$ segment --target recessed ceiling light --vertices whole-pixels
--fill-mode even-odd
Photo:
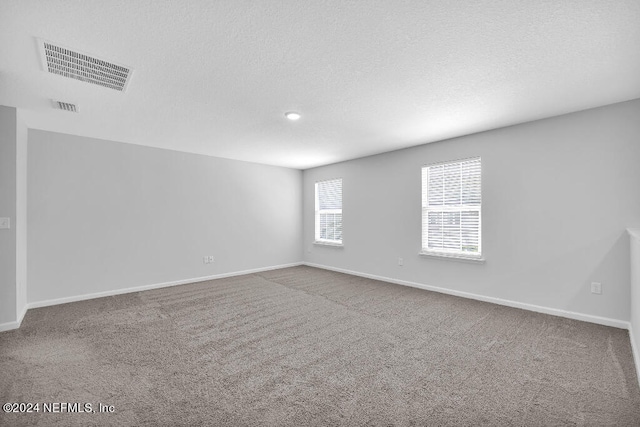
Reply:
[[[285,112],[285,117],[290,120],[295,121],[301,118],[301,114],[300,114],[296,112],[287,112],[286,114]]]

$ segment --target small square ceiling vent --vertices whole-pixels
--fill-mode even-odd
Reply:
[[[124,92],[130,80],[133,70],[129,67],[118,64],[67,48],[45,40],[38,39],[43,67],[45,71],[67,77],[94,84]]]
[[[78,105],[73,103],[54,100],[52,100],[52,101],[54,108],[70,112],[77,113],[79,112],[79,107]]]

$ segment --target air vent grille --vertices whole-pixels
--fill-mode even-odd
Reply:
[[[62,110],[76,113],[80,111],[77,105],[72,103],[67,102],[57,101],[53,101],[55,108]]]
[[[66,77],[98,85],[120,91],[125,91],[133,70],[128,67],[120,65],[69,49],[46,41],[40,41],[42,50],[43,62],[46,71]]]

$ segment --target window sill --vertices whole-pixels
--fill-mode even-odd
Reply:
[[[341,248],[345,246],[341,243],[336,243],[320,241],[314,241],[313,245],[319,245],[323,246],[336,247]]]
[[[480,264],[484,264],[486,260],[483,257],[469,256],[454,254],[421,251],[418,255],[422,256],[447,260],[454,261],[459,261]]]

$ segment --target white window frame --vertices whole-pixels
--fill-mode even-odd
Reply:
[[[343,209],[320,209],[319,202],[319,194],[318,190],[319,184],[334,181],[340,181],[340,186],[342,189],[342,178],[335,178],[315,182],[314,191],[315,201],[315,213],[314,217],[315,225],[314,243],[316,244],[343,247],[343,239],[328,239],[320,237],[320,220],[321,214],[334,214],[338,213],[342,216]],[[343,238],[343,217],[341,223],[341,228],[342,230],[341,235]],[[342,192],[340,203],[342,206]]]
[[[485,261],[482,250],[482,163],[480,157],[470,158],[436,163],[423,166],[421,170],[422,172],[422,189],[421,238],[422,241],[420,255],[466,261],[481,262]],[[429,186],[428,179],[425,184],[424,174],[428,172],[430,167],[458,164],[477,160],[480,161],[480,203],[471,205],[462,204],[455,206],[438,205],[432,206],[428,206],[428,190]],[[433,249],[429,248],[428,240],[429,232],[425,227],[428,227],[428,212],[478,212],[478,252],[472,252],[443,248]]]

